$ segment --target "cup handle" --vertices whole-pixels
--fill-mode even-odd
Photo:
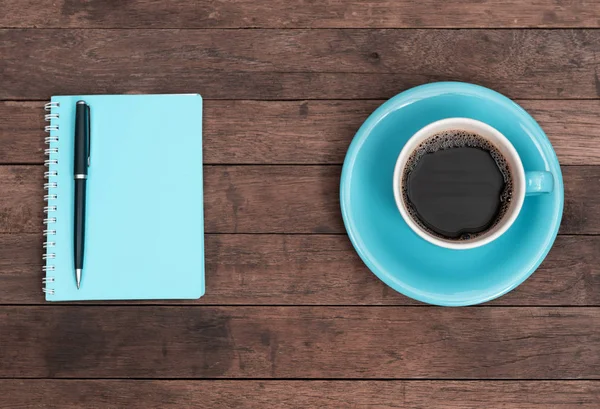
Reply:
[[[526,189],[526,195],[535,195],[543,193],[548,193],[553,191],[554,185],[554,178],[552,173],[545,171],[530,171],[525,173]]]

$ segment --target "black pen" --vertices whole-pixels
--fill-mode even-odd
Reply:
[[[84,258],[85,224],[86,186],[90,153],[90,109],[85,101],[78,101],[76,105],[74,148],[74,249],[74,264],[77,287],[79,290],[83,270]]]

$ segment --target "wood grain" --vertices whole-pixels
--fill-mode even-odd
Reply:
[[[42,231],[43,227],[43,207],[45,203],[43,200],[45,192],[43,188],[44,180],[43,178],[44,166],[1,166],[0,171],[0,213],[0,232],[3,233]]]
[[[600,372],[600,311],[596,308],[481,308],[447,309],[432,307],[166,307],[151,306],[103,307],[66,306],[50,307],[0,307],[0,377],[101,378],[124,377],[147,378],[392,378],[423,378],[455,379],[472,378],[501,379],[598,379]]]
[[[329,234],[345,233],[339,206],[339,181],[341,170],[340,166],[300,166],[275,165],[271,166],[204,166],[205,232],[210,233],[306,233]],[[0,198],[0,233],[40,233],[42,224],[43,192],[43,166],[0,166],[0,191],[6,192]],[[565,186],[565,205],[561,234],[600,234],[600,198],[594,189],[600,179],[600,166],[564,166],[562,170]]]
[[[585,0],[332,0],[314,1],[196,0],[154,1],[0,0],[0,386],[2,407],[122,407],[309,408],[313,407],[516,408],[596,408],[600,399],[600,269],[600,197],[599,98],[600,8]],[[415,85],[446,80],[473,82],[495,89],[516,100],[537,119],[553,143],[563,167],[566,199],[561,235],[537,272],[516,290],[484,307],[445,309],[419,305],[386,287],[363,265],[345,235],[339,208],[339,174],[347,147],[362,121],[384,100]],[[133,302],[109,305],[47,305],[41,297],[43,116],[42,103],[52,95],[199,92],[205,99],[205,188],[207,295],[202,300]]]
[[[43,108],[44,103],[40,102],[0,102],[0,164],[21,163],[30,163],[43,164],[44,158],[44,125],[45,127],[44,116],[45,112]]]
[[[204,107],[204,164],[341,164],[351,140],[362,123],[383,101],[222,101],[217,100],[207,102]],[[600,101],[594,100],[575,101],[543,100],[521,100],[517,102],[532,114],[549,136],[562,165],[600,165]],[[43,150],[43,102],[23,102],[5,101],[0,103],[0,158],[0,164],[42,164],[44,159]]]
[[[333,408],[340,409],[361,408],[468,409],[479,409],[492,405],[508,409],[570,409],[574,407],[585,409],[596,409],[600,396],[600,383],[591,381],[363,381],[231,381],[221,380],[199,381],[79,380],[1,380],[0,389],[6,392],[3,401],[3,405],[22,408],[33,407],[43,402],[45,408],[76,409],[83,407],[107,407],[148,408],[151,402],[152,407],[168,408],[199,407],[226,409],[269,408],[276,407],[282,409]]]
[[[387,98],[411,86],[438,80],[461,80],[485,85],[515,98],[598,98],[600,91],[596,55],[600,53],[600,31],[590,30],[243,30],[162,30],[151,29],[129,30],[66,30],[0,29],[0,55],[4,56],[0,99],[44,99],[57,94],[198,92],[208,99],[330,99]],[[78,67],[77,75],[73,74],[72,67]]]
[[[217,235],[207,234],[205,240],[206,280],[207,294],[199,300],[127,302],[148,304],[259,305],[423,305],[392,290],[376,278],[364,265],[345,236],[307,235]],[[600,272],[595,266],[600,265],[600,237],[580,236],[559,236],[548,256],[533,276],[515,290],[489,304],[499,306],[600,306]],[[0,304],[45,304],[41,291],[42,265],[42,234],[0,234]]]
[[[472,1],[450,0],[441,2],[433,0],[418,1],[404,0],[341,0],[290,2],[275,0],[265,3],[248,0],[240,0],[223,2],[214,0],[206,1],[183,0],[175,2],[160,2],[149,0],[135,0],[114,2],[63,0],[3,0],[4,13],[0,16],[0,27],[79,28],[101,27],[140,28],[152,27],[161,28],[241,28],[254,27],[277,28],[340,28],[381,27],[392,28],[423,27],[597,27],[600,19],[600,10],[584,0],[555,1],[549,0],[492,0]]]

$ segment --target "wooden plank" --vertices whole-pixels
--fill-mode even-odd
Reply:
[[[307,233],[328,234],[345,233],[339,206],[339,178],[342,169],[338,166],[205,166],[204,191],[205,215],[205,229],[207,233]],[[0,198],[0,233],[40,233],[42,224],[43,190],[43,166],[0,166],[0,190],[3,194]],[[565,206],[561,234],[600,234],[600,198],[594,189],[600,179],[600,166],[564,166],[562,170],[565,183]]]
[[[387,98],[409,87],[431,81],[454,80],[473,82],[488,86],[515,98],[598,98],[600,89],[597,73],[596,55],[600,53],[600,31],[590,30],[264,30],[163,30],[150,29],[130,30],[58,30],[10,29],[0,31],[0,55],[4,55],[0,99],[45,99],[54,94],[198,92],[211,99],[332,99]],[[72,67],[78,67],[77,75],[72,74]]]
[[[34,407],[42,402],[45,408],[76,409],[83,407],[117,407],[138,408],[159,407],[163,408],[202,407],[221,409],[269,408],[274,407],[282,409],[327,408],[343,409],[376,407],[381,409],[402,407],[436,409],[480,409],[484,407],[501,407],[505,409],[570,409],[574,407],[596,409],[600,396],[600,383],[592,381],[266,381],[242,381],[220,380],[203,381],[115,380],[1,380],[0,389],[6,392],[2,403],[8,407]]]
[[[265,2],[242,0],[223,2],[186,0],[174,2],[159,2],[148,0],[136,0],[124,2],[83,2],[68,0],[4,0],[3,5],[4,12],[0,17],[0,27],[77,28],[144,28],[148,27],[167,28],[371,28],[482,27],[597,27],[600,16],[598,8],[583,0],[571,0],[567,2],[548,0],[490,0],[476,1],[450,0],[442,2],[431,0],[418,1],[408,0],[372,0],[368,1],[352,0],[328,0],[316,2],[287,2],[280,0]]]
[[[162,307],[152,306],[99,307],[69,306],[50,307],[0,307],[0,377],[103,378],[216,378],[413,378],[560,379],[598,379],[600,371],[600,308],[477,308],[447,309],[432,307]]]
[[[0,197],[0,233],[31,232],[41,232],[43,228],[43,207],[45,203],[43,200],[45,192],[43,188],[44,180],[43,178],[44,166],[2,166],[0,169],[0,191],[2,194]]]
[[[207,292],[200,300],[166,301],[149,301],[142,304],[269,305],[421,305],[392,290],[376,278],[362,263],[346,236],[306,235],[209,235],[205,235],[205,249]],[[594,267],[600,264],[600,237],[582,236],[559,236],[548,256],[535,274],[515,290],[489,304],[508,306],[600,306],[600,271]],[[42,265],[42,234],[0,234],[0,304],[41,304],[45,301],[41,291]]]
[[[216,101],[207,102],[204,107],[204,160],[206,164],[342,164],[349,144],[361,124],[383,101]],[[538,121],[549,137],[563,165],[600,165],[600,149],[598,130],[600,126],[600,100],[522,100],[517,102],[530,112]],[[42,164],[44,159],[43,152],[43,102],[23,102],[5,101],[0,104],[0,164]]]
[[[28,303],[26,299],[37,303],[44,303],[44,298],[41,292],[42,284],[42,277],[46,276],[42,271],[43,237],[40,231],[40,234],[17,235],[9,234],[0,234],[0,286],[6,287],[0,290],[0,294],[1,303],[13,304]]]
[[[563,176],[565,180],[565,199],[563,215],[560,232],[563,233],[572,233],[580,231],[590,234],[597,234],[599,229],[590,226],[595,224],[595,220],[600,220],[600,203],[598,203],[596,198],[590,196],[599,196],[596,194],[589,194],[599,185],[600,179],[600,167],[585,167],[586,171],[579,172],[574,168],[563,167]],[[588,169],[591,173],[586,173]]]
[[[20,163],[43,164],[44,158],[44,125],[45,127],[44,117],[43,102],[0,102],[0,164]]]

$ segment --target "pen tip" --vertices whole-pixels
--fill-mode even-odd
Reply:
[[[77,289],[81,288],[80,287],[81,275],[82,270],[80,269],[76,269],[76,279]]]

